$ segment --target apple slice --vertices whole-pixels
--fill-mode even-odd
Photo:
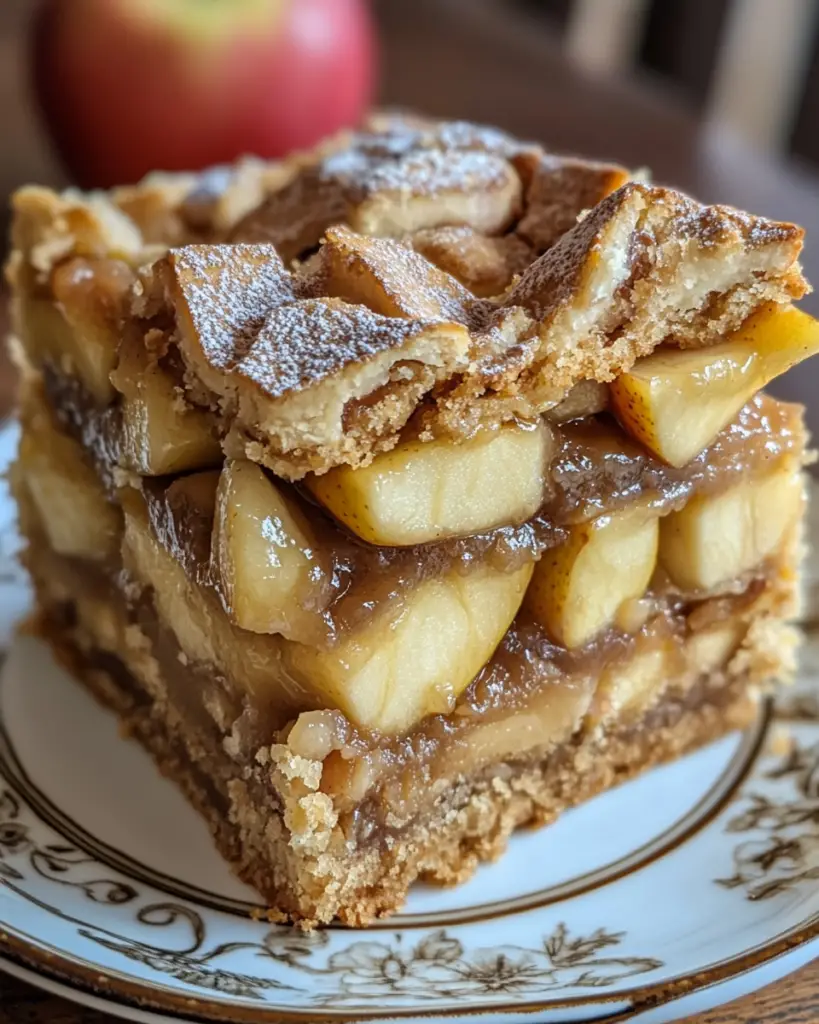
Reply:
[[[175,477],[169,484],[167,478],[141,480],[141,500],[135,504],[139,510],[144,502],[153,536],[179,564],[193,582],[210,588],[213,584],[211,569],[211,541],[220,471],[206,470]],[[120,499],[125,505],[134,506],[134,499],[129,488],[120,490]]]
[[[526,598],[526,607],[558,643],[570,649],[581,647],[614,621],[620,606],[626,601],[641,597],[647,589],[656,564],[659,528],[657,518],[644,510],[626,510],[573,527],[566,543],[544,554],[537,566]]]
[[[212,551],[217,587],[225,610],[238,626],[257,633],[279,633],[300,640],[315,631],[315,621],[331,596],[329,580],[309,524],[296,504],[287,498],[255,463],[244,460],[228,461],[222,471],[217,494]]]
[[[62,371],[79,379],[92,397],[101,404],[107,404],[115,395],[109,376],[115,365],[119,338],[119,317],[134,279],[133,270],[120,260],[94,259],[76,257],[60,264],[51,276],[53,299],[25,293],[18,300],[19,329],[23,345],[34,363],[49,361]]]
[[[635,364],[630,371],[619,376],[610,385],[612,410],[626,431],[665,462],[676,467],[684,466],[709,445],[754,394],[771,380],[802,360],[819,352],[819,322],[798,309],[767,304],[752,315],[724,342],[697,350],[660,349]]]
[[[122,394],[121,416],[120,459],[124,466],[139,474],[154,476],[217,465],[222,459],[221,447],[205,412],[186,405],[173,380],[157,362],[155,356],[147,350],[141,338],[125,338],[121,344],[118,363],[111,375],[112,384]]]
[[[405,442],[363,468],[340,467],[306,481],[308,488],[344,525],[368,543],[386,546],[405,546],[470,535],[504,525],[523,522],[537,511],[543,500],[546,474],[553,450],[553,437],[544,421],[532,426],[508,425],[496,431],[484,431],[463,444],[447,440]]]
[[[109,502],[96,474],[86,460],[83,450],[77,442],[56,430],[46,417],[38,414],[25,423],[20,442],[19,463],[22,479],[31,497],[51,548],[58,554],[101,561],[117,551],[121,531],[121,519],[116,506]]]
[[[707,629],[697,629],[688,636],[683,652],[688,671],[701,675],[712,672],[725,666],[735,652],[747,631],[747,623],[742,621],[728,620]]]
[[[747,480],[716,496],[698,496],[689,501],[683,509],[664,518],[660,530],[660,561],[676,584],[686,591],[708,591],[733,580],[760,564],[780,547],[802,511],[804,482],[801,472],[791,464],[763,478]]]
[[[464,576],[454,572],[441,578],[428,580],[411,592],[398,616],[387,606],[367,627],[349,634],[330,652],[292,643],[283,645],[284,664],[295,680],[318,691],[328,707],[338,708],[356,725],[386,733],[401,733],[427,715],[452,712],[455,702],[493,653],[518,610],[532,573],[531,564],[509,574],[481,566]]]
[[[149,524],[141,496],[134,490],[125,505],[125,529],[122,547],[123,563],[135,580],[150,588],[150,596],[160,622],[173,633],[184,657],[190,665],[203,667],[203,688],[214,678],[214,669],[223,676],[229,688],[247,692],[257,708],[264,708],[265,719],[274,728],[280,726],[306,708],[315,707],[317,702],[310,690],[302,687],[283,670],[280,654],[281,637],[256,634],[238,628],[226,616],[211,588],[198,584],[188,576],[180,563],[155,536]],[[202,695],[188,695],[193,700],[200,700]]]
[[[625,714],[636,716],[641,714],[656,701],[672,676],[682,668],[682,660],[674,641],[664,640],[657,645],[639,649],[629,654],[623,662],[612,664],[605,668],[600,677],[594,699],[587,720],[587,726],[595,726],[608,719],[622,719]]]

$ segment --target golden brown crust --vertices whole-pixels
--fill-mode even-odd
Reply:
[[[139,314],[154,316],[163,297],[157,289],[164,286],[176,312],[177,323],[186,355],[204,374],[208,368],[218,372],[231,371],[253,347],[271,311],[295,299],[293,283],[275,249],[269,245],[214,246],[202,244],[172,250],[151,272],[158,278],[145,277],[143,292],[137,295],[136,306]]]
[[[318,243],[327,227],[343,222],[360,233],[397,238],[412,231],[454,223],[467,223],[486,234],[499,233],[511,225],[521,211],[523,183],[511,159],[525,148],[502,132],[461,123],[419,125],[390,121],[379,131],[367,131],[350,136],[347,145],[333,148],[302,168],[292,181],[237,223],[228,240],[273,243],[287,262]]]
[[[291,479],[343,463],[360,466],[395,443],[409,418],[418,411],[427,437],[445,432],[457,437],[516,418],[532,418],[559,404],[579,381],[609,381],[659,344],[704,345],[717,341],[765,301],[786,302],[807,289],[796,262],[802,243],[801,229],[754,218],[725,207],[704,207],[670,190],[630,182],[608,197],[525,271],[498,301],[476,298],[460,281],[399,240],[357,234],[345,227],[330,228],[319,251],[302,267],[288,273],[270,244],[182,248],[167,257],[182,351],[191,372],[217,396],[235,447]],[[204,367],[193,356],[199,345],[206,355]]]
[[[56,196],[44,190],[23,190],[16,199],[14,267],[27,263],[42,274],[73,252],[120,255],[132,264],[148,257],[150,240],[181,242],[147,270],[135,292],[131,330],[143,334],[146,344],[181,348],[189,401],[215,411],[227,452],[252,457],[292,480],[342,464],[363,465],[395,444],[411,419],[415,435],[467,437],[481,427],[539,415],[558,405],[578,382],[607,382],[660,343],[707,345],[734,328],[763,302],[787,302],[808,290],[797,263],[803,231],[723,207],[705,207],[676,192],[631,181],[623,168],[552,156],[495,130],[464,124],[388,119],[361,133],[341,136],[280,166],[245,163],[195,178],[154,179],[109,197]],[[290,270],[286,263],[318,246],[318,252]]]
[[[301,165],[298,156],[287,161],[266,162],[246,157],[230,167],[216,167],[200,173],[152,174],[136,185],[115,188],[109,193],[83,193],[71,188],[61,194],[35,185],[18,189],[12,200],[12,245],[16,253],[43,276],[67,256],[119,257],[135,265],[153,259],[168,247],[224,237],[238,219],[265,200],[267,194],[282,187]]]
[[[304,291],[314,297],[330,296],[364,306],[381,315],[411,320],[432,319],[457,322],[468,326],[479,322],[484,305],[448,273],[440,269],[417,252],[387,239],[357,234],[340,225],[327,231],[321,247],[305,270]]]
[[[487,353],[471,375],[440,401],[439,421],[452,431],[515,414],[525,416],[548,410],[581,380],[609,381],[664,341],[685,347],[712,344],[737,326],[765,301],[785,303],[808,291],[797,262],[805,232],[793,225],[771,222],[725,207],[706,207],[675,191],[632,182],[608,197],[525,271],[493,316],[503,316],[510,309],[521,309],[536,325],[508,354]]]
[[[390,257],[377,246],[398,244],[360,238],[340,229],[329,236],[326,261],[295,276],[286,271],[274,247],[268,244],[202,245],[175,249],[144,274],[134,307],[146,334],[173,315],[174,338],[186,366],[191,392],[199,402],[213,406],[225,422],[228,448],[259,458],[284,476],[299,476],[308,468],[321,469],[347,446],[351,462],[372,433],[371,424],[391,421],[390,440],[405,423],[421,398],[437,382],[468,366],[471,342],[468,327],[456,321],[466,315],[463,302],[472,298],[453,280],[461,294],[447,293],[432,276],[447,277],[417,256],[419,274],[399,260],[393,271],[393,287],[385,270]],[[337,289],[332,282],[332,258],[349,265],[350,287]],[[361,302],[354,283],[359,278],[380,289],[381,301]],[[354,424],[350,408],[366,399]],[[400,256],[415,256],[399,244]],[[362,241],[356,251],[351,239]]]
[[[624,168],[598,163],[543,154],[533,168],[526,195],[526,212],[517,225],[516,233],[539,253],[544,252],[557,242],[562,235],[572,228],[582,212],[592,209],[607,196],[626,184],[630,176]]]
[[[143,238],[136,225],[104,194],[85,195],[72,191],[60,195],[46,188],[27,186],[17,191],[12,198],[12,230],[13,262],[15,257],[33,269],[37,274],[46,276],[56,264],[68,256],[118,256],[128,262],[138,262],[143,251]]]
[[[497,237],[484,235],[465,225],[420,230],[411,239],[413,248],[430,262],[457,280],[475,296],[482,298],[500,296],[516,276],[524,271],[535,259],[537,251],[516,232]]]

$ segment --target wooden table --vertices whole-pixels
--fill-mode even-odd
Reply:
[[[385,31],[383,62],[383,100],[388,104],[414,107],[433,114],[494,122],[526,136],[543,140],[554,149],[618,159],[634,167],[651,166],[656,179],[678,185],[708,201],[727,202],[774,217],[795,220],[809,229],[804,261],[808,276],[819,283],[819,176],[748,153],[726,137],[702,131],[682,105],[659,90],[621,83],[592,81],[568,66],[556,44],[522,21],[501,17],[494,0],[375,0]],[[819,1019],[819,964],[812,964],[790,978],[731,1005],[696,1018],[696,1024],[815,1024]],[[0,1024],[100,1024],[113,1018],[77,1007],[0,975]],[[813,404],[810,417],[819,434],[819,360],[818,359],[810,371],[791,376],[779,389],[781,394]],[[8,366],[0,366],[0,407],[8,402],[11,377]],[[812,295],[805,305],[819,314],[819,297]]]

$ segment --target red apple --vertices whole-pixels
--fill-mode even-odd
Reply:
[[[36,25],[34,56],[35,87],[58,151],[78,184],[88,188],[135,182],[151,169],[192,170],[230,161],[247,152],[270,158],[311,144],[332,131],[356,123],[370,102],[374,60],[374,37],[366,0],[45,0]]]

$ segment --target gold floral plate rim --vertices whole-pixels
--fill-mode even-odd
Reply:
[[[709,824],[732,800],[751,772],[764,744],[772,719],[772,701],[765,699],[755,722],[745,733],[739,745],[720,774],[694,805],[665,829],[627,854],[563,882],[536,890],[523,896],[499,899],[447,911],[397,914],[386,920],[376,920],[366,931],[401,930],[468,924],[535,910],[583,895],[638,871],[671,852]],[[245,917],[264,912],[264,905],[221,897],[144,864],[125,852],[93,836],[78,822],[58,807],[29,776],[16,751],[4,719],[0,714],[0,779],[13,780],[18,791],[40,819],[105,865],[127,874],[133,880],[149,884],[170,896],[191,900],[206,908]],[[348,930],[344,926],[333,924],[330,929]]]
[[[102,972],[99,966],[66,957],[55,949],[34,957],[33,948],[26,940],[0,930],[0,962],[4,958],[58,983],[75,992],[103,998],[121,1007],[174,1016],[198,1024],[267,1024],[309,1021],[313,1024],[348,1024],[364,1021],[474,1017],[513,1013],[532,1014],[555,1010],[609,1005],[628,1006],[602,1018],[598,1013],[586,1018],[573,1018],[573,1024],[609,1024],[628,1019],[645,1010],[665,1005],[690,994],[742,976],[776,960],[819,937],[819,913],[802,926],[785,931],[764,945],[703,969],[676,976],[657,983],[633,987],[615,993],[522,1003],[517,1001],[479,1006],[390,1008],[386,1010],[359,1008],[350,1012],[324,1012],[316,1008],[293,1009],[233,1005],[185,995],[157,983],[140,984],[115,971]]]

